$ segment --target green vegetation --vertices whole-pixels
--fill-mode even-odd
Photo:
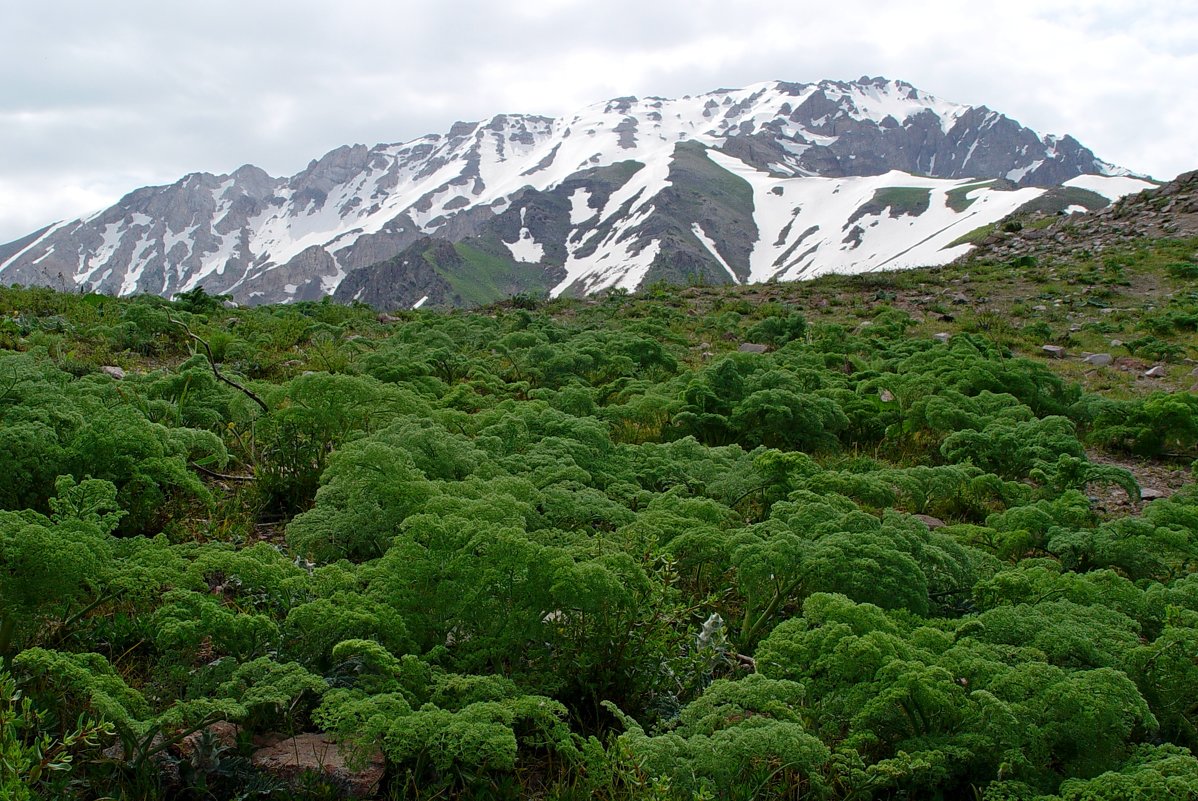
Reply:
[[[454,244],[455,249],[464,262],[464,267],[456,271],[438,270],[438,274],[446,280],[457,294],[469,305],[476,305],[511,295],[514,287],[537,285],[545,269],[537,265],[514,262],[510,259],[488,253],[465,242]]]
[[[876,190],[874,196],[866,203],[861,206],[851,215],[846,224],[850,224],[863,217],[870,215],[878,215],[888,210],[891,217],[906,215],[919,216],[930,207],[930,189],[915,187],[888,187]]]
[[[670,287],[546,302],[524,297],[471,312],[405,311],[381,321],[372,309],[326,302],[231,310],[199,291],[172,302],[0,288],[0,686],[0,796],[21,799],[150,798],[326,798],[333,791],[313,778],[290,784],[250,765],[255,738],[322,731],[359,756],[377,749],[387,765],[381,797],[598,799],[1157,799],[1198,795],[1198,494],[1189,471],[1198,453],[1198,403],[1184,359],[1198,357],[1198,294],[1191,286],[1198,240],[1169,240],[1043,264],[988,264],[752,287]],[[1102,368],[1042,355],[1043,343],[1114,353],[1118,362]],[[236,742],[216,743],[210,723],[238,723]],[[1145,378],[1147,352],[1162,358],[1163,377]]]
[[[1038,229],[1047,227],[1057,220],[1056,215],[1064,213],[1069,207],[1080,206],[1091,211],[1101,209],[1110,204],[1108,199],[1092,191],[1074,187],[1059,186],[1050,189],[1038,197],[1022,205],[1004,221],[984,225],[970,231],[950,243],[946,248],[952,248],[964,244],[978,244],[1003,226],[1002,230],[1017,231],[1025,228]],[[947,205],[958,213],[964,210],[973,202],[964,197],[968,192],[979,187],[997,183],[992,181],[955,188],[947,193]]]
[[[1105,197],[1095,192],[1077,187],[1058,186],[1050,189],[1043,194],[1020,207],[1016,213],[1023,215],[1029,215],[1038,212],[1049,214],[1056,214],[1064,211],[1072,206],[1080,206],[1091,211],[1097,210],[1108,206],[1111,202]]]
[[[946,205],[955,212],[960,213],[966,210],[975,200],[966,196],[975,190],[996,184],[997,180],[989,180],[972,183],[949,190],[946,194]]]

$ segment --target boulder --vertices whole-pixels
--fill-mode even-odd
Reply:
[[[912,516],[926,525],[928,528],[932,530],[944,527],[946,524],[943,520],[926,514],[917,514]]]
[[[742,353],[765,353],[767,350],[767,346],[763,344],[751,343],[742,343],[737,350]]]
[[[1083,361],[1087,364],[1095,366],[1105,366],[1111,364],[1113,360],[1111,355],[1106,353],[1094,353],[1086,356]]]
[[[1160,378],[1166,376],[1167,372],[1165,367],[1162,365],[1156,365],[1145,372],[1144,375],[1151,378]]]
[[[933,338],[942,343],[947,343],[951,339],[951,335],[946,332],[940,332],[933,335]]]
[[[1066,351],[1064,347],[1055,345],[1042,345],[1042,350],[1047,357],[1060,359],[1066,357]]]
[[[1142,487],[1140,491],[1140,496],[1142,500],[1147,501],[1165,498],[1168,497],[1168,493],[1158,489],[1150,487]]]
[[[252,764],[258,769],[287,782],[295,782],[306,773],[316,773],[342,790],[345,795],[354,798],[370,798],[376,793],[384,774],[385,761],[381,751],[372,752],[361,767],[350,767],[355,764],[333,739],[321,733],[305,733],[283,740],[274,745],[258,749],[252,754]]]
[[[204,736],[210,736],[218,744],[226,748],[235,748],[237,744],[237,737],[240,732],[240,727],[236,724],[226,721],[216,721],[203,729],[188,735],[181,740],[176,747],[181,756],[188,759],[199,748]]]
[[[112,365],[105,365],[100,368],[101,372],[111,377],[115,380],[122,380],[125,376],[125,371],[120,367]]]

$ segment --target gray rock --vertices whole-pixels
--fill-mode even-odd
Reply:
[[[933,335],[933,338],[942,343],[947,343],[951,339],[951,335],[946,332],[940,332]]]
[[[1066,348],[1052,344],[1042,346],[1042,350],[1047,357],[1060,359],[1066,357]]]
[[[938,529],[946,526],[946,523],[938,518],[924,514],[917,514],[912,516],[926,525],[930,529]]]
[[[737,350],[742,353],[764,353],[768,350],[767,345],[755,343],[742,343]]]
[[[1112,339],[1109,343],[1111,347],[1120,347],[1123,345],[1123,341],[1119,339]]]
[[[879,395],[881,402],[892,402],[895,400],[895,396],[889,390],[885,389],[881,389]]]
[[[1145,372],[1144,375],[1151,378],[1160,378],[1167,375],[1167,369],[1162,365],[1156,365]]]
[[[1141,499],[1147,501],[1165,498],[1169,496],[1169,494],[1161,490],[1150,487],[1141,487],[1140,494]]]
[[[177,749],[184,758],[189,758],[200,746],[203,739],[206,735],[214,739],[216,743],[227,748],[235,748],[237,744],[237,737],[241,730],[240,726],[228,721],[216,721],[203,729],[192,733],[183,738],[177,745]]]
[[[258,749],[253,753],[251,761],[254,767],[287,782],[297,783],[305,773],[315,773],[338,787],[347,795],[354,798],[370,798],[376,793],[384,773],[385,763],[383,755],[378,749],[370,754],[361,768],[350,768],[347,756],[335,741],[323,734],[307,733],[286,739],[274,745]]]
[[[126,375],[124,370],[118,366],[110,365],[105,365],[100,368],[101,372],[111,377],[116,380],[122,380]]]
[[[225,300],[222,305],[226,309],[236,309],[240,308],[240,304],[234,301],[230,300]]]
[[[1111,355],[1106,353],[1095,353],[1085,357],[1083,361],[1088,364],[1096,366],[1105,366],[1111,364],[1113,360]]]

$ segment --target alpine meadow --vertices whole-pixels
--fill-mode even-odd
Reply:
[[[1105,0],[988,4],[635,0],[426,3],[82,2],[9,4],[0,35],[0,333],[0,801],[1198,801],[1198,170],[1192,123],[1198,115],[1198,7]]]
[[[1198,497],[1190,467],[1198,453],[1198,396],[1188,390],[1198,343],[1194,175],[1092,215],[1009,217],[969,260],[942,268],[745,286],[665,285],[553,301],[526,293],[477,310],[424,309],[387,313],[326,300],[244,308],[197,288],[170,300],[14,287],[0,290],[0,659],[0,794],[13,799],[156,798],[211,799],[387,798],[700,799],[1177,799],[1198,797]]]

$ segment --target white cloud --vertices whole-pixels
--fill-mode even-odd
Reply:
[[[878,75],[901,78],[948,100],[991,106],[1044,133],[1071,133],[1103,158],[1163,178],[1198,166],[1191,126],[1198,112],[1198,7],[1103,0],[1011,1],[997,6],[951,2],[885,3],[843,0],[833,4],[768,0],[607,0],[600,6],[580,0],[532,0],[430,4],[304,0],[173,4],[135,0],[110,5],[78,0],[6,9],[0,51],[0,243],[58,218],[86,213],[145,183],[171,182],[189,171],[227,172],[248,161],[277,174],[290,174],[337,145],[404,140],[500,112],[559,114],[618,95],[681,95],[775,79],[800,81]]]

